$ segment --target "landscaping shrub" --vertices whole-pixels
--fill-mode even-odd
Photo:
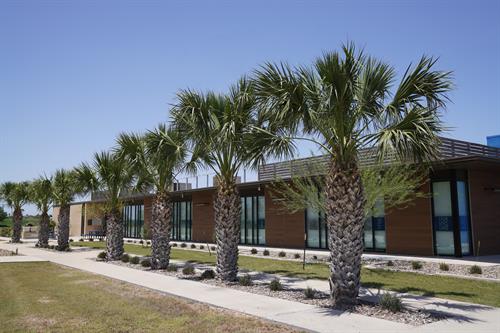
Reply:
[[[147,258],[145,260],[144,258],[141,262],[141,265],[144,267],[151,267],[151,259]]]
[[[85,239],[81,238],[80,237],[79,242],[84,242],[84,240]]]
[[[211,246],[210,250],[211,248],[211,251],[215,251],[216,249],[216,247],[215,246]]]
[[[399,312],[401,311],[403,307],[401,299],[397,296],[389,293],[385,293],[381,296],[380,301],[380,306],[383,308],[392,312]]]
[[[317,292],[316,290],[310,287],[308,287],[304,290],[304,294],[307,299],[313,299],[315,296]]]
[[[439,265],[439,269],[443,271],[449,271],[449,265],[445,263],[440,263]]]
[[[146,243],[149,247],[151,245],[151,241],[147,241]]]
[[[12,228],[10,227],[4,227],[0,228],[0,236],[3,237],[11,237],[12,235]]]
[[[301,257],[302,256],[298,253],[295,253],[294,256],[295,259],[300,259]]]
[[[314,254],[312,258],[315,260],[316,260],[319,258],[315,255]]]
[[[107,252],[104,251],[100,252],[97,256],[97,258],[102,259],[106,259],[106,253]]]
[[[278,255],[280,257],[286,257],[286,252],[282,251],[280,251]]]
[[[129,239],[125,242],[129,243],[132,243],[132,240]]]
[[[145,242],[141,239],[139,242],[139,244],[143,245],[144,243]]]
[[[91,238],[87,241],[92,242],[94,241],[93,238]]]
[[[121,261],[125,263],[129,262],[130,260],[130,256],[128,254],[124,253],[121,257]]]
[[[206,270],[201,274],[201,278],[204,279],[214,279],[215,277],[215,273],[212,269],[208,269]]]
[[[173,247],[177,247],[179,245],[177,243],[173,243],[172,245]]]
[[[183,267],[182,272],[185,275],[191,275],[195,274],[195,270],[193,265],[189,264],[187,264]]]
[[[269,256],[270,254],[269,250],[265,249],[263,252],[264,257],[265,256]]]
[[[190,248],[191,246],[191,249],[195,249],[196,247],[196,245],[195,244],[191,244]]]
[[[136,265],[140,263],[140,257],[136,256],[135,256],[131,258],[130,259],[130,263]]]
[[[176,265],[170,264],[167,267],[167,271],[170,272],[177,272],[178,268]]]
[[[204,248],[204,245],[200,245],[199,248],[201,250],[205,249]]]
[[[74,242],[74,240],[73,239],[69,239],[69,242]]]
[[[258,253],[257,249],[253,248],[252,248],[250,252],[252,253],[250,254],[257,254]]]
[[[270,282],[269,287],[271,291],[279,291],[283,289],[283,287],[279,279],[275,278]]]
[[[243,286],[248,286],[252,285],[252,279],[250,275],[248,274],[246,274],[240,277],[239,278],[239,284]]]
[[[390,260],[387,262],[387,266],[392,266],[390,267],[394,266],[394,262]]]
[[[469,272],[471,274],[482,274],[482,270],[480,266],[476,265],[474,265],[470,267]]]
[[[422,268],[423,267],[421,262],[417,261],[412,261],[411,263],[412,267],[414,270],[418,270]]]
[[[185,243],[181,243],[180,247],[182,248],[186,248],[187,246],[187,244]]]

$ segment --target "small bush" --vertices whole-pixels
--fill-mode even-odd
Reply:
[[[278,254],[279,257],[286,257],[286,252],[282,251],[281,250]]]
[[[482,270],[480,266],[476,265],[474,265],[470,267],[469,272],[471,274],[482,274]]]
[[[91,238],[87,241],[92,242],[95,240],[92,238]]]
[[[179,245],[177,243],[173,243],[172,245],[173,247],[177,247]]]
[[[151,245],[151,241],[147,241],[146,243],[149,247]]]
[[[449,265],[445,263],[440,263],[439,265],[439,269],[443,271],[449,271]]]
[[[205,249],[204,248],[204,245],[200,245],[199,248],[201,250]]]
[[[135,244],[137,244],[137,241],[135,240],[132,242]]]
[[[264,257],[265,256],[269,256],[270,254],[269,250],[265,249],[263,252]]]
[[[390,267],[394,266],[394,262],[391,260],[390,259],[387,263],[387,266],[391,266]]]
[[[100,252],[97,256],[97,258],[102,259],[106,259],[106,253],[107,252],[104,251]]]
[[[253,248],[252,248],[250,252],[252,253],[250,254],[257,254],[258,253],[257,249]]]
[[[248,274],[242,275],[244,276],[239,277],[239,284],[243,286],[251,286],[252,284],[252,279],[250,275]]]
[[[314,259],[312,260],[316,260],[319,258],[315,255],[314,254],[312,258]]]
[[[135,256],[131,258],[130,259],[130,263],[136,265],[140,263],[140,257],[136,256]]]
[[[84,242],[84,240],[85,239],[81,238],[80,237],[79,242]]]
[[[381,296],[380,301],[380,306],[383,308],[392,312],[399,312],[401,311],[403,307],[401,299],[397,296],[389,293],[385,293]]]
[[[196,245],[195,244],[191,244],[190,248],[191,246],[191,249],[195,249],[196,247]]]
[[[307,299],[311,299],[315,298],[317,291],[315,289],[308,287],[304,290],[304,294]]]
[[[130,256],[128,254],[124,253],[121,257],[121,261],[125,263],[129,262],[130,260]]]
[[[55,245],[51,245],[47,248],[54,250],[56,249],[56,246]]]
[[[185,275],[191,275],[195,274],[195,270],[193,265],[189,264],[188,264],[183,267],[182,272]]]
[[[215,277],[215,273],[212,269],[208,269],[206,270],[201,274],[201,278],[204,279],[214,279]]]
[[[130,243],[132,243],[132,241],[133,240],[129,239],[125,242]]]
[[[301,257],[302,256],[298,253],[295,253],[294,256],[295,259],[300,259]]]
[[[212,246],[210,247],[211,251],[215,251],[216,249],[216,247],[214,246]]]
[[[283,289],[283,287],[279,279],[275,278],[270,282],[269,287],[271,291],[279,291]]]
[[[177,272],[178,268],[176,265],[170,264],[168,265],[166,270],[169,272]]]
[[[411,263],[412,267],[414,270],[418,270],[422,268],[423,266],[421,262],[417,261],[412,261]]]
[[[74,242],[74,240],[73,239],[69,239],[69,242]]]
[[[186,248],[187,246],[187,244],[185,243],[181,243],[180,247],[182,248]]]
[[[141,245],[145,243],[144,242],[142,239],[139,241],[139,245],[140,243]]]
[[[144,258],[141,262],[141,265],[144,267],[151,267],[151,259],[147,258],[145,260]]]

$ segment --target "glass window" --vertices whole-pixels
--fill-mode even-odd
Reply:
[[[374,207],[372,216],[366,218],[364,228],[364,245],[365,249],[375,251],[385,251],[386,247],[385,217],[385,208],[383,200],[377,200]]]
[[[184,240],[188,241],[192,240],[192,201],[180,201],[178,202],[173,202],[172,224],[171,237],[174,240]]]
[[[306,218],[307,247],[316,248],[327,248],[328,241],[327,238],[327,231],[326,220],[325,216],[323,212],[319,212],[311,207],[308,207],[305,214]]]
[[[452,214],[451,187],[449,181],[438,181],[432,183],[433,201],[434,212],[433,221],[435,236],[435,240],[436,254],[441,255],[454,255],[455,251],[454,244],[453,221]]]
[[[265,245],[265,200],[264,196],[243,196],[241,199],[241,208],[240,231],[240,243],[246,244]]]
[[[458,180],[457,183],[457,191],[458,211],[461,246],[462,255],[471,255],[470,245],[471,241],[469,223],[469,213],[468,200],[467,185],[465,181]]]
[[[124,237],[131,238],[140,238],[144,235],[141,235],[141,231],[143,227],[144,223],[144,205],[140,204],[139,205],[125,205],[122,210],[122,218],[124,226]]]

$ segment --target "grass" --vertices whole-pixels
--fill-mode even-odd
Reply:
[[[500,307],[500,283],[443,276],[436,276],[407,272],[400,272],[377,269],[369,269],[363,268],[361,278],[363,286],[368,287],[429,296]],[[320,279],[327,279],[329,275],[329,267],[325,264],[307,264],[304,271],[301,262],[244,256],[239,256],[239,268],[260,272],[280,274],[285,276]],[[171,258],[191,262],[214,264],[216,259],[215,254],[209,255],[208,252],[187,250],[172,248]],[[151,250],[149,247],[143,247],[136,245],[125,244],[125,252],[140,255],[149,255]],[[82,243],[74,242],[73,246],[83,245],[98,248],[104,248],[104,242]]]
[[[234,313],[181,299],[123,282],[49,263],[1,263],[0,268],[0,280],[2,284],[0,291],[1,309],[0,313],[1,331],[6,332],[161,332],[256,332],[262,331],[271,332],[290,332],[291,328]]]

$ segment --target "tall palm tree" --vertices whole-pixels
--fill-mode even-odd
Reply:
[[[409,66],[397,85],[394,67],[355,50],[354,44],[343,45],[342,52],[325,53],[315,61],[312,67],[291,67],[285,63],[277,64],[267,63],[255,72],[256,95],[264,118],[275,126],[286,129],[290,138],[307,140],[316,143],[330,158],[325,184],[326,213],[331,261],[330,289],[333,303],[337,305],[351,304],[356,301],[360,284],[360,277],[365,196],[360,174],[358,155],[361,148],[373,146],[377,160],[382,161],[389,154],[393,154],[405,162],[432,159],[438,154],[439,140],[438,135],[443,129],[439,111],[448,101],[446,94],[452,87],[450,72],[434,70],[436,59],[423,56],[415,66]]]
[[[59,206],[59,213],[57,219],[57,243],[58,241],[57,250],[61,251],[65,251],[69,249],[70,207],[71,203],[79,192],[75,177],[76,175],[73,171],[58,169],[53,176],[52,189],[53,199],[53,203]]]
[[[12,239],[12,243],[20,243],[21,236],[22,230],[22,221],[23,219],[22,208],[28,201],[28,194],[29,182],[20,182],[16,183],[12,182],[5,182],[0,188],[0,195],[7,204],[13,211],[13,222]]]
[[[213,92],[202,93],[190,90],[181,90],[177,96],[177,102],[171,113],[174,120],[174,124],[188,139],[193,159],[188,164],[188,168],[193,172],[203,164],[214,171],[216,182],[216,195],[214,203],[215,217],[215,229],[217,248],[217,278],[223,281],[233,281],[237,278],[238,268],[238,245],[240,238],[240,215],[241,207],[239,191],[236,186],[237,175],[241,168],[254,166],[268,153],[285,154],[289,151],[280,151],[280,147],[272,145],[262,146],[258,150],[254,145],[259,142],[256,129],[264,125],[259,122],[255,106],[255,101],[252,84],[243,77],[237,84],[231,87],[228,94],[217,94]]]
[[[38,241],[37,245],[40,247],[47,247],[49,239],[49,227],[50,219],[48,213],[53,201],[52,186],[52,179],[45,176],[42,176],[32,182],[29,191],[29,196],[30,202],[34,203],[37,207],[41,214],[40,221],[38,237]]]
[[[134,179],[132,169],[129,165],[128,161],[117,154],[108,152],[95,153],[92,164],[83,163],[75,169],[76,177],[79,188],[85,192],[98,192],[102,193],[105,199],[104,207],[106,228],[106,251],[108,260],[119,260],[124,251],[123,246],[123,234],[124,230],[121,212],[123,201],[123,193],[131,188]]]
[[[153,131],[149,131],[146,135],[142,136],[135,134],[121,134],[117,140],[119,154],[125,157],[134,168],[134,172],[137,176],[137,186],[139,190],[148,190],[152,188],[155,193],[152,204],[152,218],[151,222],[152,244],[152,252],[151,269],[166,269],[169,263],[170,255],[170,241],[172,225],[172,204],[170,193],[175,177],[183,168],[186,157],[186,150],[183,138],[178,131],[161,124]]]

